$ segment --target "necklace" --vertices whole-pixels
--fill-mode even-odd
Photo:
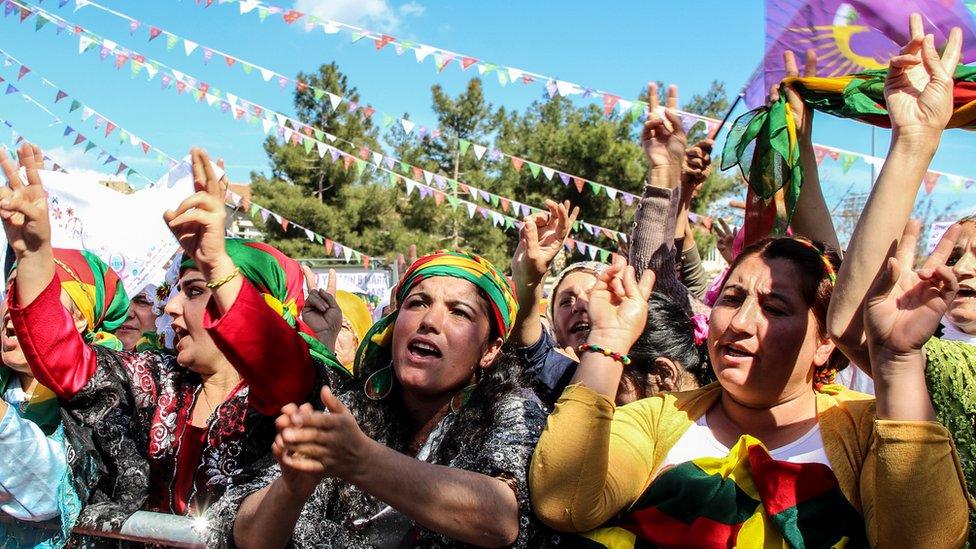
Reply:
[[[201,389],[204,399],[206,405],[207,405],[208,409],[207,418],[214,412],[215,408],[211,403],[208,396],[206,386],[203,386]]]

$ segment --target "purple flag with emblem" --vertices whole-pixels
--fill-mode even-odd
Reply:
[[[818,76],[840,76],[866,69],[884,68],[909,37],[908,18],[913,11],[922,14],[926,33],[934,33],[937,47],[944,43],[951,28],[958,25],[963,31],[963,49],[961,63],[976,61],[976,16],[963,0],[766,0],[766,46],[763,61],[753,74],[746,88],[746,103],[751,108],[762,104],[771,86],[780,82],[784,76],[783,51],[793,50],[801,67],[806,50],[813,49],[817,55]]]

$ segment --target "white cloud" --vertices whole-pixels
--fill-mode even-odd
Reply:
[[[401,17],[408,16],[418,16],[424,13],[425,7],[413,0],[395,9],[388,0],[296,0],[294,6],[295,10],[323,18],[350,24],[363,26],[371,30],[386,32],[391,32],[396,30],[401,22]]]
[[[102,169],[102,161],[97,160],[97,154],[93,151],[87,154],[84,153],[84,149],[79,147],[71,148],[58,147],[44,151],[45,155],[50,158],[70,174],[93,178],[102,181],[127,181],[125,174],[116,176],[113,171],[109,171],[113,166],[117,168],[117,164],[114,163]],[[49,170],[51,165],[46,166]]]

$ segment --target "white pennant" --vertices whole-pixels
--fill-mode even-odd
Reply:
[[[273,76],[274,75],[273,71],[263,68],[259,68],[260,72],[264,81],[269,82]]]
[[[333,143],[336,141],[337,137],[334,135],[327,133],[325,133],[326,138],[331,142]]]
[[[251,11],[258,6],[259,2],[256,0],[240,0],[239,4],[240,12],[241,14],[245,14]]]
[[[580,87],[572,83],[563,81],[556,80],[556,84],[558,92],[561,96],[566,96],[581,93]]]
[[[406,186],[407,196],[411,195],[416,185],[416,183],[412,180],[408,178],[404,178],[405,184]]]
[[[342,100],[342,97],[331,93],[327,93],[328,97],[333,110],[337,109]]]
[[[423,170],[423,176],[425,181],[429,186],[431,183],[433,178],[433,174],[427,170]]]
[[[92,115],[93,117],[94,112],[91,108],[87,107],[83,107],[82,120],[88,120]]]
[[[118,45],[113,41],[105,39],[102,40],[102,45],[108,49],[109,50],[114,52],[116,49]]]
[[[628,100],[620,99],[617,104],[620,111],[622,113],[629,111],[632,108],[633,102]]]
[[[617,189],[616,189],[609,187],[604,187],[604,189],[608,196],[612,199],[616,199],[617,193]]]
[[[237,96],[231,93],[226,93],[227,100],[230,105],[234,107],[236,107],[239,100]]]
[[[403,128],[406,133],[409,134],[411,133],[415,126],[415,123],[407,119],[401,119],[400,121]]]
[[[509,79],[513,82],[515,82],[519,79],[524,75],[523,71],[511,67],[507,69]]]
[[[87,47],[94,43],[94,40],[83,34],[79,36],[79,53],[83,53]]]
[[[343,247],[343,255],[345,260],[348,261],[350,260],[352,253],[351,249],[347,247]]]
[[[592,260],[596,260],[597,251],[596,247],[592,246],[586,246],[589,250],[589,254]]]
[[[381,153],[373,151],[372,154],[373,164],[377,165],[378,167],[383,161],[383,156]]]
[[[273,125],[271,121],[264,118],[262,118],[261,121],[263,130],[265,134],[269,133]]]
[[[145,66],[148,76],[149,80],[152,80],[155,76],[157,74],[158,70],[154,64],[152,63],[147,63]]]
[[[491,213],[492,221],[493,225],[499,226],[498,225],[504,224],[504,220],[501,215],[496,212],[492,211]]]
[[[217,99],[217,97],[211,94],[207,93],[205,96],[206,101],[209,106],[213,106],[215,103]]]
[[[198,44],[189,40],[184,39],[184,46],[185,52],[187,56],[191,55],[194,50],[198,47]]]
[[[134,135],[130,135],[130,143],[131,143],[133,147],[138,146],[140,145],[140,141],[139,138]]]
[[[475,155],[478,160],[482,159],[487,149],[484,145],[472,144],[472,147]]]
[[[75,5],[75,11],[77,11],[82,8],[85,7],[90,4],[90,0],[76,0]]]
[[[469,218],[473,218],[476,211],[476,205],[473,203],[469,202],[465,202],[468,212]]]
[[[341,29],[341,25],[334,21],[328,20],[322,24],[323,29],[326,34],[334,34],[338,33]]]
[[[314,233],[309,229],[305,228],[304,230],[307,237],[309,241],[314,241]]]
[[[546,179],[549,180],[554,176],[555,172],[555,170],[551,168],[544,166],[542,166],[542,171]]]
[[[316,141],[317,148],[320,158],[324,158],[326,153],[328,149],[328,147],[325,143],[318,141]]]
[[[414,49],[417,62],[421,62],[428,56],[436,50],[433,47],[421,44]]]
[[[278,124],[278,125],[283,126],[287,125],[285,124],[286,118],[280,113],[275,112],[274,115]]]

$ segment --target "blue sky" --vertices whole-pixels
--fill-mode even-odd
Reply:
[[[763,54],[763,3],[759,1],[676,1],[572,2],[548,0],[529,2],[455,2],[431,0],[278,0],[278,4],[477,57],[497,64],[520,68],[634,98],[649,79],[677,83],[684,98],[706,90],[711,80],[723,80],[731,91],[742,86]],[[476,69],[460,72],[456,63],[438,75],[430,58],[419,66],[409,52],[398,58],[390,46],[377,53],[368,39],[352,44],[348,33],[305,32],[302,25],[287,26],[275,15],[260,23],[257,14],[239,15],[236,3],[203,7],[192,0],[98,1],[142,21],[144,26],[130,36],[129,23],[89,6],[73,12],[74,0],[59,10],[57,0],[45,0],[42,7],[74,23],[226,91],[291,115],[291,93],[264,82],[256,72],[248,76],[237,65],[229,70],[217,56],[205,65],[200,49],[187,58],[181,45],[167,52],[165,36],[147,43],[149,24],[287,75],[315,69],[322,62],[336,61],[369,104],[391,113],[407,113],[420,125],[434,122],[429,108],[431,84],[439,83],[452,93],[460,92]],[[32,19],[20,25],[16,14],[0,19],[0,47],[33,69],[16,86],[41,101],[62,119],[153,180],[166,170],[153,158],[94,129],[92,121],[81,122],[79,110],[69,114],[66,101],[53,106],[54,92],[41,84],[38,75],[48,78],[74,97],[173,156],[181,156],[193,144],[225,159],[232,179],[244,182],[251,170],[267,170],[261,127],[239,122],[216,109],[160,87],[158,79],[148,82],[144,73],[131,79],[128,67],[116,71],[110,60],[100,61],[96,50],[79,56],[77,39],[56,34],[51,24],[35,33]],[[12,122],[19,132],[42,145],[71,170],[96,169],[101,164],[62,135],[63,126],[50,127],[51,117],[15,95],[0,96],[0,116]],[[868,126],[820,115],[815,126],[815,141],[868,154],[871,150],[871,131]],[[970,165],[976,136],[958,130],[947,133],[932,168],[976,179],[976,166]],[[848,192],[863,193],[869,189],[870,168],[860,161],[844,174],[839,164],[826,159],[821,172],[831,206]],[[492,77],[484,85],[489,102],[518,109],[544,94],[543,86],[501,85]],[[943,178],[935,190],[936,210],[973,208],[976,188],[959,193]],[[887,146],[887,132],[877,130],[875,151],[882,157]],[[9,81],[17,79],[15,70],[0,67],[0,76]],[[2,143],[13,144],[6,128],[0,134]]]

